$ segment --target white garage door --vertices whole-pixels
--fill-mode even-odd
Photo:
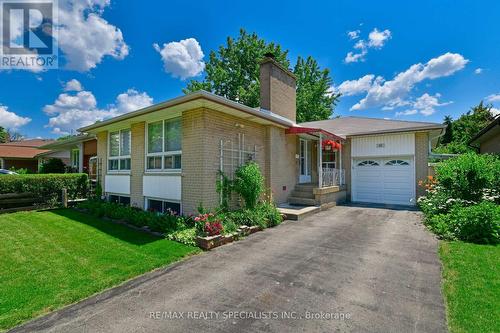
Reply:
[[[352,188],[352,201],[357,202],[409,205],[415,205],[415,178],[414,173],[413,158],[408,157],[404,158],[400,157],[386,157],[382,158],[361,158],[353,159]]]

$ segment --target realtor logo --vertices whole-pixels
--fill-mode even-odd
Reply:
[[[36,71],[53,68],[57,68],[58,62],[57,51],[58,53],[57,40],[54,35],[55,30],[53,29],[55,22],[56,7],[53,1],[33,0],[28,1],[16,0],[0,0],[1,7],[0,14],[1,15],[0,26],[1,33],[0,66],[1,69],[25,69]]]

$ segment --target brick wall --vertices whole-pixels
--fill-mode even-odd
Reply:
[[[144,208],[143,185],[143,181],[145,157],[145,122],[131,124],[131,172],[130,183],[131,205],[140,208]]]
[[[266,162],[268,166],[266,170],[267,187],[271,189],[272,195],[275,202],[280,203],[286,203],[290,193],[294,188],[298,180],[298,161],[295,157],[297,151],[298,137],[294,135],[286,135],[285,130],[274,126],[269,126],[267,130],[267,153]]]
[[[342,144],[342,148],[341,152],[342,158],[342,167],[345,171],[344,181],[346,185],[346,192],[347,200],[351,201],[351,139],[349,138]]]
[[[100,177],[99,181],[102,187],[103,193],[105,193],[104,182],[104,175],[106,174],[107,168],[107,136],[108,132],[107,131],[103,131],[96,134],[97,141],[97,154],[100,165],[101,163],[100,173]]]
[[[260,64],[260,105],[264,108],[289,119],[295,122],[296,120],[296,80],[292,73],[283,68],[274,60],[267,58]]]
[[[220,140],[237,142],[238,133],[245,134],[245,146],[257,146],[257,162],[265,175],[267,170],[266,159],[266,127],[259,124],[209,109],[198,109],[184,112],[182,118],[183,129],[182,152],[183,177],[182,182],[182,200],[184,213],[193,213],[201,202],[205,208],[216,208],[219,204],[219,196],[216,190],[217,173],[220,168]]]
[[[415,134],[415,156],[416,188],[416,198],[417,198],[425,194],[425,189],[417,184],[421,180],[425,180],[428,174],[428,132],[420,132]]]

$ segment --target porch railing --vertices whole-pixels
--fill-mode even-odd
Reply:
[[[344,185],[344,177],[345,171],[344,169],[340,169],[323,167],[322,170],[322,187],[335,186],[340,186]]]

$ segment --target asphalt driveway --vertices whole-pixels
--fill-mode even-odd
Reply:
[[[214,250],[144,276],[50,315],[40,318],[14,330],[26,332],[230,332],[345,332],[446,332],[444,305],[440,291],[440,263],[437,256],[437,241],[421,226],[419,212],[361,207],[336,207],[298,222],[288,222],[275,228],[252,235],[246,239]]]

